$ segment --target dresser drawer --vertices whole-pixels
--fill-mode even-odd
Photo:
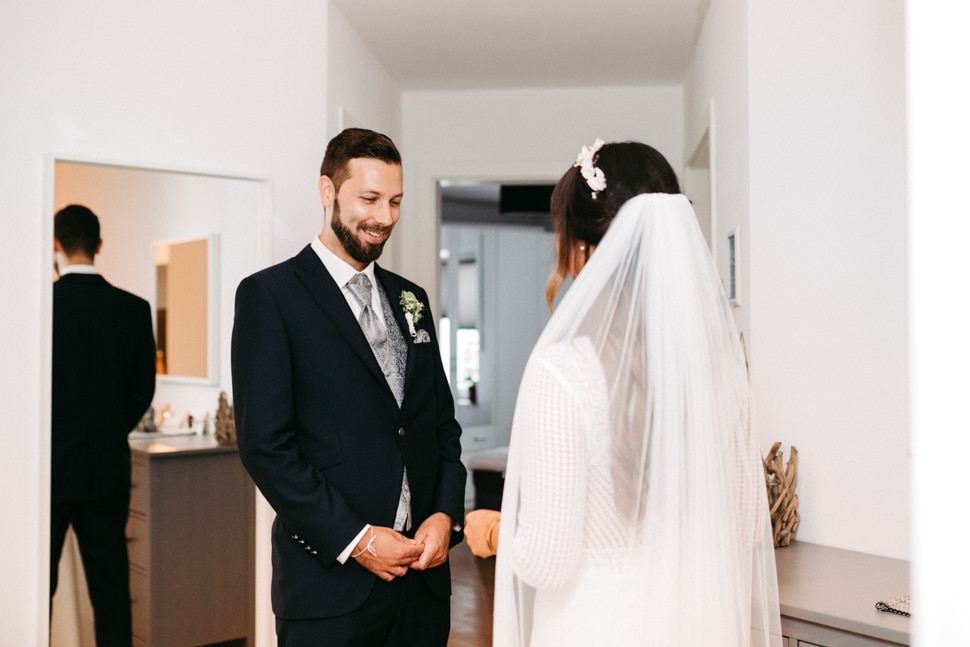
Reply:
[[[147,573],[150,569],[150,545],[149,526],[147,520],[134,515],[129,517],[126,530],[129,562],[132,567]]]
[[[151,615],[150,582],[147,575],[136,570],[132,569],[129,573],[130,590],[132,602],[132,625],[134,643],[147,645],[151,643]]]
[[[145,517],[149,514],[150,502],[150,471],[144,458],[132,456],[131,485],[131,494],[129,507],[132,512]]]

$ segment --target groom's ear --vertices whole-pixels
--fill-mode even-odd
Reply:
[[[333,206],[336,192],[333,182],[328,176],[322,175],[319,180],[318,187],[321,204],[326,208]]]

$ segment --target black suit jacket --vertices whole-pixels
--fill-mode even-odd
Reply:
[[[409,333],[403,311],[397,304],[403,289],[413,292],[427,307],[427,294],[418,286],[377,266],[374,272],[388,298],[408,345],[404,398],[400,408],[344,295],[310,245],[295,257],[244,279],[237,289],[232,346],[232,370],[236,428],[241,458],[257,486],[278,514],[273,529],[273,608],[278,617],[290,619],[320,618],[346,614],[363,604],[377,578],[350,558],[343,566],[335,560],[365,524],[392,527],[399,500],[403,471],[406,465],[412,500],[413,532],[432,513],[445,512],[458,522],[462,519],[466,472],[460,461],[460,427],[455,419],[453,399],[445,377],[431,317],[426,315],[417,326],[429,332],[430,342],[416,344]],[[448,562],[422,573],[435,595],[451,594]],[[459,533],[452,533],[452,545],[461,539]]]
[[[150,306],[144,299],[112,286],[101,275],[67,274],[55,282],[53,288],[52,415],[52,501],[90,501],[127,496],[130,488],[130,454],[127,436],[150,406],[155,388],[155,347]]]

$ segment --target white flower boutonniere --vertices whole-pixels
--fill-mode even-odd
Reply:
[[[424,304],[419,301],[411,291],[402,291],[399,304],[403,307],[411,336],[414,337],[418,334],[414,326],[423,317],[422,312],[425,308]]]

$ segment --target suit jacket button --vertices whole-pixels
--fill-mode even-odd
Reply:
[[[398,433],[399,437],[404,437],[406,434],[406,432],[404,428],[402,426],[400,429],[399,427]]]

